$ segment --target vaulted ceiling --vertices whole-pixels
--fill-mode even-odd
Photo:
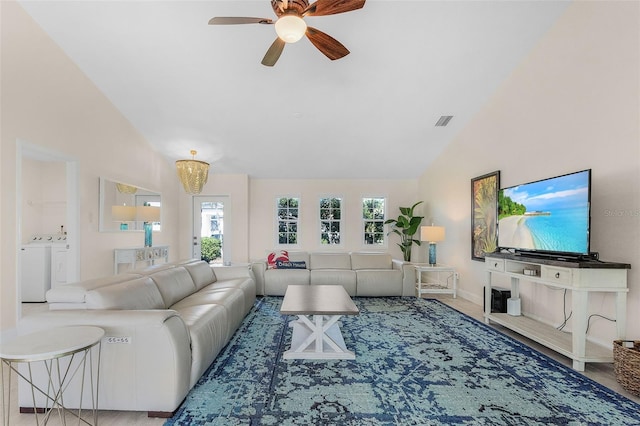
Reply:
[[[352,53],[341,59],[331,62],[306,39],[286,46],[275,67],[265,67],[259,63],[276,36],[273,25],[207,25],[213,16],[275,17],[269,1],[26,1],[19,3],[141,133],[171,161],[188,157],[191,149],[198,150],[197,158],[211,163],[213,173],[240,173],[262,178],[417,178],[466,124],[490,101],[492,95],[557,20],[569,3],[561,1],[454,1],[432,1],[368,0],[361,10],[335,15],[305,18],[308,24],[340,40]],[[446,127],[435,126],[440,116],[454,116]]]

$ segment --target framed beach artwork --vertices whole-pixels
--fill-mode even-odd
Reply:
[[[484,261],[485,254],[495,251],[497,247],[497,222],[498,224],[497,201],[498,193],[500,186],[500,172],[497,171],[471,179],[471,256],[473,260]]]

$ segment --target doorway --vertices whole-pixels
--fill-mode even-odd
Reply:
[[[211,264],[217,265],[230,264],[230,243],[231,239],[229,233],[231,216],[229,212],[230,208],[229,196],[193,196],[193,234],[192,257],[203,260]]]
[[[65,190],[60,192],[65,194],[64,198],[53,202],[35,203],[35,207],[42,209],[45,207],[63,210],[64,226],[60,228],[46,225],[39,231],[45,233],[59,233],[65,236],[66,243],[65,247],[57,247],[55,259],[64,258],[64,262],[56,262],[60,267],[54,268],[56,282],[71,282],[78,281],[80,277],[79,246],[79,214],[78,163],[76,159],[41,146],[18,140],[16,146],[16,190],[17,222],[16,242],[18,252],[16,268],[16,284],[17,319],[22,318],[22,270],[21,247],[30,236],[29,228],[25,229],[25,222],[27,213],[25,206],[32,207],[27,200],[23,200],[23,186],[29,177],[24,169],[25,161],[35,161],[47,163],[60,163],[64,169],[64,182]]]

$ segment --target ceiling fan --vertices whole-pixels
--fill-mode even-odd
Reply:
[[[271,5],[278,19],[274,20],[266,18],[240,17],[214,17],[209,21],[209,25],[260,24],[275,24],[275,29],[278,36],[267,51],[261,63],[266,66],[273,66],[279,58],[286,43],[295,43],[305,34],[313,45],[331,60],[339,59],[349,54],[349,50],[337,40],[325,33],[307,25],[303,18],[307,16],[320,16],[343,13],[363,8],[366,0],[318,0],[311,4],[306,0],[271,0]]]

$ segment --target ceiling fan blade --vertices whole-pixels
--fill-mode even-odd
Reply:
[[[215,17],[210,19],[208,23],[210,25],[224,25],[247,24],[252,24],[256,23],[263,24],[273,24],[273,20],[266,18],[242,17]]]
[[[327,34],[312,27],[307,27],[306,35],[315,47],[331,60],[339,59],[349,54],[349,50],[337,40]]]
[[[363,7],[366,0],[318,0],[308,6],[303,13],[303,16],[320,16],[343,13],[359,9]]]
[[[285,42],[278,37],[277,37],[268,50],[265,55],[261,63],[266,66],[271,66],[275,65],[281,54],[285,46]]]

